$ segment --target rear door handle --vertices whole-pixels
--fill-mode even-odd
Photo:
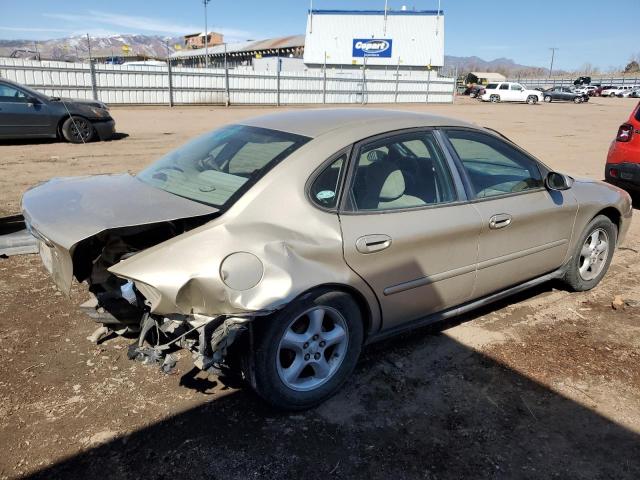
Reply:
[[[512,221],[511,215],[507,214],[496,214],[491,217],[489,221],[489,227],[492,229],[497,229],[504,228],[510,225]]]
[[[381,234],[372,234],[363,236],[357,239],[356,244],[356,248],[359,252],[364,254],[373,253],[383,250],[387,248],[391,245],[392,241],[391,237],[387,235]]]

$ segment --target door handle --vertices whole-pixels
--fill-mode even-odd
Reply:
[[[357,239],[356,244],[356,248],[359,252],[364,254],[373,253],[383,250],[387,248],[391,245],[392,241],[391,237],[387,235],[381,234],[372,234],[363,236]]]
[[[491,217],[489,221],[489,229],[498,229],[506,227],[510,225],[512,221],[511,215],[507,214],[496,214]]]

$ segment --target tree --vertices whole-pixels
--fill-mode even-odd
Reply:
[[[631,61],[631,62],[627,64],[624,70],[625,73],[639,73],[640,71],[640,64],[636,61]]]

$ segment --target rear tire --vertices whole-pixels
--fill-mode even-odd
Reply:
[[[95,129],[89,120],[83,117],[77,116],[72,116],[65,120],[62,126],[61,131],[64,138],[69,142],[78,144],[91,141],[95,135]]]
[[[588,224],[578,242],[575,250],[567,268],[563,281],[574,291],[585,291],[593,288],[601,281],[608,269],[617,243],[617,228],[608,217],[599,214]],[[606,251],[604,245],[606,241]]]
[[[500,102],[500,98],[499,95],[491,95],[490,98],[490,102],[495,103],[496,103]]]
[[[253,367],[249,373],[254,390],[273,407],[289,410],[301,410],[310,408],[326,400],[337,392],[352,372],[358,359],[363,342],[363,319],[358,305],[350,295],[337,291],[320,290],[304,296],[270,317],[255,321],[256,329],[255,350],[253,354]]]
[[[552,101],[552,97],[548,95],[546,96],[544,96],[544,102],[549,103]]]
[[[528,96],[526,102],[531,105],[535,105],[538,101],[538,97],[533,95],[529,95],[531,96]]]

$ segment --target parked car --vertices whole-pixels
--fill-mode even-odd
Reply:
[[[640,192],[640,102],[632,112],[627,122],[621,125],[618,130],[615,140],[611,144],[608,153],[605,171],[605,178],[607,182],[617,185],[625,189],[636,193]]]
[[[106,104],[96,101],[67,98],[51,97],[37,91],[16,83],[2,79],[0,83],[0,139],[37,138],[62,138],[73,143],[83,143],[98,138],[102,140],[106,140],[112,137],[115,131],[115,123]]]
[[[476,84],[471,86],[470,86],[464,94],[468,94],[471,98],[476,98],[481,95],[484,91],[485,86],[480,84]]]
[[[605,88],[602,92],[602,96],[616,97],[625,92],[634,88],[636,87],[632,86],[610,86],[609,88]]]
[[[617,94],[617,97],[622,98],[626,98],[631,97],[635,99],[636,95],[640,89],[640,87],[636,86],[624,90]],[[633,97],[632,96],[633,93]]]
[[[573,83],[575,85],[587,85],[591,84],[591,77],[589,76],[580,76],[582,77],[578,77]]]
[[[607,270],[615,249],[628,230],[632,213],[630,195],[614,186],[592,180],[578,180],[554,171],[501,135],[457,119],[406,112],[364,109],[311,110],[266,115],[205,134],[161,158],[137,175],[109,175],[51,180],[26,192],[22,202],[25,221],[39,243],[43,263],[60,289],[68,293],[73,277],[87,284],[95,299],[84,307],[113,330],[139,331],[139,340],[129,353],[132,358],[146,358],[169,368],[168,346],[188,348],[202,370],[236,372],[270,404],[289,409],[303,409],[320,403],[338,390],[355,367],[362,345],[457,315],[552,279],[560,279],[575,291],[589,290],[599,283]]]
[[[586,85],[586,86],[577,87],[572,90],[573,92],[578,93],[589,96],[589,97],[594,96],[596,91],[598,87],[590,85]]]
[[[549,103],[553,101],[571,101],[575,103],[580,103],[587,102],[589,98],[588,94],[575,91],[567,87],[556,86],[558,87],[553,87],[547,90],[543,93],[545,102]]]
[[[534,104],[542,100],[542,93],[536,90],[527,89],[518,83],[508,82],[503,82],[499,83],[489,83],[485,88],[485,92],[481,97],[481,101],[489,101],[494,103],[501,102],[525,102],[529,104]]]
[[[640,98],[640,88],[638,88],[636,89],[631,91],[629,95],[630,98]]]

